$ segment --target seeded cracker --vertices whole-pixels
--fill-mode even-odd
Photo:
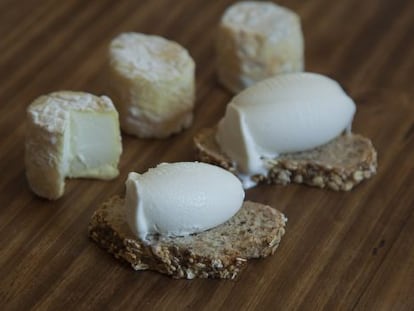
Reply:
[[[134,270],[154,270],[171,276],[175,278],[217,278],[232,279],[236,278],[247,263],[247,259],[266,257],[274,253],[284,233],[287,220],[282,213],[268,206],[252,202],[245,202],[237,214],[225,223],[210,230],[184,237],[170,237],[154,236],[150,238],[150,244],[144,244],[133,235],[125,221],[123,211],[124,199],[116,196],[104,203],[93,215],[89,227],[89,236],[101,247],[105,249],[116,258],[130,264]]]
[[[291,183],[304,184],[322,188],[326,188],[337,191],[348,191],[365,179],[372,177],[376,173],[377,163],[377,154],[375,149],[369,139],[357,134],[344,134],[324,145],[308,151],[284,154],[275,159],[266,160],[270,168],[267,176],[259,175],[252,176],[252,179],[260,183],[275,184],[280,184],[285,185]],[[194,138],[197,159],[204,162],[218,165],[234,173],[236,172],[235,164],[221,150],[215,139],[216,128],[207,128],[200,131]]]

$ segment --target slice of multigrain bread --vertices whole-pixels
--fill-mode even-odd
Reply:
[[[133,235],[126,222],[123,211],[124,200],[116,195],[104,203],[93,215],[89,227],[89,234],[92,239],[118,259],[128,262],[136,270],[154,270],[171,276],[175,278],[227,278],[234,279],[246,265],[247,259],[265,257],[274,253],[285,231],[286,219],[282,213],[266,205],[246,201],[238,213],[225,223],[207,231],[184,237],[169,237],[155,236],[151,237],[148,244],[142,242]]]
[[[251,176],[252,180],[258,183],[277,184],[301,183],[322,188],[327,188],[338,191],[348,191],[363,180],[369,178],[376,173],[377,163],[377,153],[372,143],[369,139],[357,134],[343,134],[325,145],[307,151],[292,153],[281,155],[275,159],[266,160],[269,164],[268,176],[259,175]],[[196,156],[198,160],[220,166],[234,173],[238,172],[235,165],[229,157],[222,152],[215,138],[216,132],[216,128],[207,128],[202,130],[194,137],[194,141],[196,152]]]

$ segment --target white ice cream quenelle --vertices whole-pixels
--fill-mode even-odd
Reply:
[[[213,165],[195,162],[180,162],[178,163],[163,163],[149,170],[143,174],[130,173],[126,182],[126,201],[125,205],[127,221],[133,231],[141,240],[145,240],[148,234],[158,234],[172,236],[182,236],[204,231],[219,225],[227,221],[241,208],[244,197],[244,191],[240,182],[234,175],[225,170]]]
[[[341,134],[345,129],[350,128],[356,108],[354,102],[343,90],[337,82],[323,75],[311,73],[291,73],[270,78],[262,81],[243,91],[233,98],[227,108],[225,116],[219,123],[216,139],[222,150],[235,162],[240,173],[246,175],[267,174],[266,158],[274,158],[281,154],[308,150],[324,144]]]

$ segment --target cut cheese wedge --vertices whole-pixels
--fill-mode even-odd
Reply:
[[[31,189],[39,196],[49,199],[57,199],[64,194],[65,177],[76,178],[86,178],[109,179],[116,177],[119,173],[117,168],[122,148],[118,117],[118,114],[110,98],[104,96],[98,97],[91,94],[81,92],[61,91],[38,97],[27,109],[27,126],[25,146],[25,157],[26,175]]]

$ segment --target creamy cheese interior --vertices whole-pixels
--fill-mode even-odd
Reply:
[[[130,173],[126,182],[126,200],[125,207],[127,220],[132,230],[142,241],[149,235],[157,234],[171,236],[183,236],[207,230],[226,222],[241,208],[244,197],[244,191],[240,182],[234,175],[219,167],[203,163],[191,162],[170,163],[172,164],[162,163],[155,168],[149,169],[145,174]]]
[[[115,113],[101,113],[97,114],[92,112],[71,111],[69,121],[65,133],[64,147],[65,157],[64,155],[66,170],[66,176],[71,177],[98,177],[105,178],[106,174],[109,178],[116,174],[116,169],[120,151],[119,136],[117,117]]]
[[[58,199],[64,194],[65,182],[65,177],[79,177],[103,179],[111,179],[118,176],[118,163],[122,148],[118,114],[110,98],[106,96],[96,96],[88,93],[68,91],[60,91],[40,96],[27,107],[27,118],[25,144],[25,158],[26,174],[30,187],[37,195],[50,199]]]
[[[235,162],[240,173],[246,175],[267,174],[266,158],[274,158],[281,154],[308,150],[324,144],[341,134],[345,129],[350,128],[356,108],[352,99],[347,95],[336,81],[322,75],[311,73],[290,73],[264,80],[243,91],[233,98],[227,108],[225,116],[219,123],[216,139],[222,150]]]

